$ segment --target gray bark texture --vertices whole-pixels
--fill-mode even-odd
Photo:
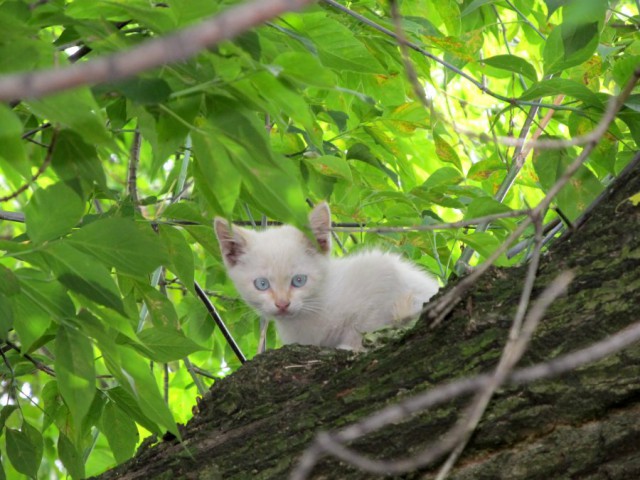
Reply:
[[[312,347],[289,346],[259,355],[228,377],[216,383],[199,403],[194,416],[183,429],[183,442],[166,441],[139,452],[132,460],[102,475],[100,479],[285,479],[317,432],[335,429],[360,419],[385,406],[450,380],[492,371],[502,351],[521,292],[526,267],[489,270],[438,327],[432,329],[424,318],[408,333],[375,350],[360,354]],[[449,479],[640,479],[640,345],[635,346],[562,376],[522,386],[507,386],[499,389]],[[555,243],[542,258],[533,294],[534,299],[559,272],[570,269],[576,274],[567,294],[556,300],[546,313],[519,367],[542,362],[597,342],[640,319],[640,207],[628,199],[640,191],[640,168],[636,167],[615,182],[581,226]],[[471,398],[463,397],[361,438],[350,446],[381,460],[411,455],[437,439],[452,426]],[[382,478],[325,456],[314,468],[311,479],[349,479]],[[397,478],[431,478],[438,465]]]

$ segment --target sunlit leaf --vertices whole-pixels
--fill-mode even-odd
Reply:
[[[302,21],[299,27],[300,32],[312,39],[318,49],[318,55],[323,65],[339,70],[351,70],[359,72],[378,73],[384,70],[377,60],[372,56],[363,43],[359,41],[347,27],[336,21],[331,19],[323,12],[314,12],[298,18]]]
[[[580,100],[588,105],[603,108],[602,102],[596,95],[583,85],[574,81],[560,78],[552,78],[554,79],[544,80],[534,85],[522,94],[519,100],[533,100],[542,97],[557,95],[568,95]]]
[[[352,176],[350,168],[346,160],[339,157],[326,155],[327,156],[313,157],[305,158],[305,162],[312,166],[315,170],[324,175],[339,177],[351,182],[352,180]]]

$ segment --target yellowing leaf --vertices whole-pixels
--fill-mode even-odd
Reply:
[[[640,192],[639,192],[635,194],[627,199],[634,205],[632,206],[637,207],[640,202]]]

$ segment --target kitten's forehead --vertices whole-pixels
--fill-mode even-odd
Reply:
[[[255,232],[250,241],[246,252],[247,258],[256,268],[268,268],[271,270],[279,266],[287,270],[298,264],[303,263],[311,256],[308,251],[308,242],[303,233],[291,226],[284,226],[267,229],[263,231]]]

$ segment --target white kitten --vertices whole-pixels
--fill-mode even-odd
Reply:
[[[228,273],[242,297],[261,314],[274,320],[283,343],[309,344],[358,350],[362,349],[362,334],[396,323],[405,318],[417,315],[423,305],[439,290],[437,281],[419,268],[394,254],[371,250],[340,258],[331,258],[331,226],[330,211],[327,203],[320,203],[309,215],[310,226],[317,242],[314,242],[293,226],[281,226],[257,232],[235,226],[232,231],[225,219],[215,218],[214,226]]]

